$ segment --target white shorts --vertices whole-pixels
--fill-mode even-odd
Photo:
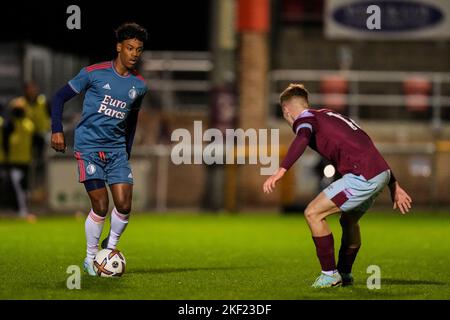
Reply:
[[[357,176],[350,173],[345,175],[340,179],[332,183],[323,191],[328,198],[336,204],[343,212],[356,211],[363,213],[367,211],[372,205],[385,186],[389,183],[390,177],[390,170],[386,170],[368,181],[362,176]]]

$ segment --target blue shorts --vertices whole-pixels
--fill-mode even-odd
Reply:
[[[128,155],[125,151],[109,152],[90,152],[84,153],[76,151],[74,154],[78,162],[79,182],[83,183],[88,180],[97,179],[105,181],[109,185],[121,183],[133,184],[133,180],[132,171],[128,161]]]
[[[355,211],[361,213],[366,212],[372,205],[377,197],[388,183],[390,179],[390,170],[386,170],[368,181],[362,176],[357,176],[353,174],[346,174],[340,179],[332,183],[323,191],[328,198],[332,201],[344,212]]]

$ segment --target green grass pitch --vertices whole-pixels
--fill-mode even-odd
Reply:
[[[66,270],[69,265],[81,265],[85,253],[84,220],[71,217],[46,217],[33,224],[15,220],[0,219],[0,299],[229,299],[289,299],[450,299],[450,213],[439,214],[416,212],[403,216],[393,212],[387,213],[371,211],[362,218],[361,225],[363,244],[354,267],[355,285],[351,287],[324,289],[314,289],[310,286],[320,271],[309,230],[302,216],[265,215],[159,214],[137,214],[133,216],[119,246],[127,259],[127,271],[122,278],[101,278],[82,275],[80,290],[69,290],[66,286],[67,275]],[[381,267],[381,288],[370,290],[366,286],[369,264]],[[328,219],[333,232],[337,251],[341,234],[337,215]],[[109,226],[105,223],[104,236]]]

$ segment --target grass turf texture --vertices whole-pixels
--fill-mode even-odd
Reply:
[[[127,258],[127,271],[122,278],[109,278],[89,277],[82,272],[81,290],[66,289],[67,269],[69,265],[81,265],[85,253],[84,220],[71,217],[53,217],[41,218],[36,225],[14,220],[0,219],[0,299],[272,299],[450,299],[450,274],[447,269],[450,262],[450,215],[419,212],[404,216],[394,213],[369,212],[361,221],[363,245],[354,267],[355,285],[351,287],[323,289],[314,289],[310,286],[320,271],[309,230],[302,216],[261,215],[138,215],[133,216],[119,247]],[[368,276],[366,270],[369,265],[378,265],[381,269],[381,290],[368,290],[366,283]],[[328,219],[334,235],[336,253],[340,242],[341,233],[337,215]],[[110,225],[105,224],[103,237]]]

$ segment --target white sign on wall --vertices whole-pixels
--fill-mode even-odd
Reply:
[[[83,184],[78,183],[77,164],[74,159],[67,157],[55,157],[50,159],[48,170],[49,206],[54,211],[75,211],[88,209],[91,205]],[[150,191],[151,181],[149,181],[149,176],[150,164],[148,160],[142,159],[143,160],[134,159],[130,162],[132,167],[134,183],[133,194],[133,210],[138,211],[147,209]],[[110,208],[112,209],[113,205],[111,195],[110,198]]]
[[[446,0],[345,0],[327,0],[324,13],[325,29],[325,37],[333,39],[345,39],[384,40],[388,39],[397,40],[434,39],[450,39],[450,1]]]

